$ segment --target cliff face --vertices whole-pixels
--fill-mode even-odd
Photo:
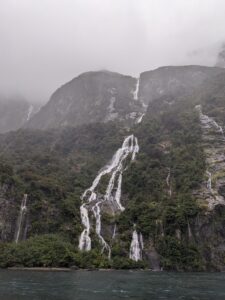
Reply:
[[[225,244],[225,176],[224,131],[225,103],[225,74],[223,69],[192,66],[188,67],[164,67],[151,72],[142,73],[139,80],[117,74],[105,72],[98,72],[83,74],[58,90],[52,97],[49,103],[27,125],[44,129],[51,127],[56,128],[43,130],[25,129],[0,136],[0,162],[1,188],[0,197],[1,213],[0,218],[1,242],[13,241],[19,235],[17,248],[11,245],[7,246],[0,257],[0,263],[5,260],[10,265],[17,263],[25,265],[46,264],[46,257],[37,258],[33,261],[10,261],[14,255],[20,256],[20,250],[28,258],[32,256],[29,249],[42,247],[42,241],[52,252],[55,243],[66,241],[67,253],[65,265],[75,264],[81,267],[98,267],[131,268],[148,266],[154,269],[181,270],[224,270]],[[28,194],[27,202],[23,195]]]
[[[223,69],[198,66],[188,66],[184,67],[163,67],[152,71],[141,73],[140,78],[136,78],[106,71],[90,72],[82,74],[57,90],[52,96],[49,101],[25,126],[27,128],[46,129],[67,126],[77,126],[90,123],[99,122],[107,122],[112,121],[121,122],[129,126],[140,118],[150,102],[163,96],[180,96],[192,93],[197,88],[205,81],[224,71]]]
[[[45,129],[66,126],[77,126],[90,123],[116,121],[128,123],[142,112],[143,109],[141,104],[134,96],[136,88],[136,79],[132,77],[106,71],[101,71],[99,72],[91,72],[85,73],[74,79],[57,90],[52,96],[50,100],[31,120],[27,125],[27,127],[32,128]]]
[[[0,185],[0,238],[2,242],[9,242],[14,241],[16,228],[17,227],[17,223],[19,199],[19,195],[17,191],[15,190],[17,187],[12,185],[9,183],[4,183]]]
[[[14,225],[15,214],[13,217],[12,210],[13,209],[15,210],[14,206],[9,199],[6,198],[5,192],[7,188],[6,185],[3,185],[0,190],[0,203],[1,213],[0,218],[1,222],[0,225],[0,231],[1,241],[5,241],[4,242],[13,240],[14,228],[15,223]]]

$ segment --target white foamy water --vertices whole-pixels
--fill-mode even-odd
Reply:
[[[89,251],[91,250],[91,240],[89,236],[90,232],[90,223],[88,213],[87,207],[86,209],[85,204],[82,204],[82,205],[80,208],[81,217],[82,223],[85,228],[81,234],[79,241],[79,248],[80,250]]]
[[[215,128],[217,131],[217,132],[221,133],[221,134],[224,140],[224,132],[222,126],[221,126],[212,118],[202,113],[202,106],[200,105],[196,105],[196,108],[199,112],[200,120],[203,127],[207,129],[211,128]]]
[[[130,248],[129,258],[133,260],[133,261],[137,261],[142,260],[142,250],[144,247],[142,234],[140,232],[139,236],[135,228],[135,224],[134,226],[134,231],[133,229],[132,239],[131,243]]]
[[[81,198],[83,203],[80,209],[81,211],[81,218],[84,229],[80,237],[79,242],[79,250],[89,251],[91,249],[90,226],[90,222],[88,212],[94,213],[95,221],[95,231],[97,235],[102,246],[102,252],[107,251],[109,259],[111,255],[111,249],[107,242],[106,242],[101,234],[102,227],[101,220],[101,206],[105,201],[110,206],[113,212],[125,210],[121,203],[121,199],[122,177],[124,169],[124,164],[129,155],[131,155],[131,161],[135,159],[136,155],[139,151],[139,147],[137,138],[132,135],[125,138],[121,148],[117,150],[110,163],[105,166],[99,173],[94,180],[90,188],[86,189]],[[106,190],[104,195],[100,197],[97,196],[97,192],[96,190],[102,178],[105,174],[111,174],[108,183]]]
[[[18,243],[21,233],[21,230],[24,219],[27,209],[27,197],[28,195],[26,194],[25,193],[21,203],[20,211],[19,216],[17,222],[17,226],[15,236],[15,242]]]
[[[139,89],[140,85],[140,77],[138,77],[136,83],[135,90],[133,92],[133,96],[134,100],[138,100]]]

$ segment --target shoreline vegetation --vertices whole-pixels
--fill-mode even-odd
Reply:
[[[2,268],[1,270],[20,271],[27,271],[46,272],[64,272],[83,271],[121,271],[125,269],[118,269],[108,268],[104,269],[102,268],[84,269],[75,267],[67,268],[62,268],[52,267],[54,268],[48,267],[11,267],[7,268]],[[154,270],[147,268],[149,269],[128,269],[125,271],[147,271],[158,272],[162,272],[162,270]]]

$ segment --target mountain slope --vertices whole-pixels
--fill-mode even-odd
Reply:
[[[0,265],[5,267],[19,264],[26,266],[68,266],[75,265],[82,268],[129,268],[148,267],[156,269],[177,270],[224,270],[225,236],[224,150],[225,90],[225,73],[223,69],[192,66],[161,68],[151,73],[141,74],[139,81],[131,78],[126,79],[129,83],[125,94],[117,95],[117,99],[123,99],[127,92],[137,90],[129,99],[139,105],[145,114],[139,123],[132,121],[127,129],[127,123],[116,120],[88,124],[72,127],[57,125],[55,129],[41,130],[25,129],[0,136],[0,144],[1,222]],[[14,241],[16,232],[19,237],[17,245],[5,241]],[[63,257],[57,250],[62,248],[65,254]],[[96,74],[92,74],[94,82],[96,88]],[[112,73],[107,78],[111,86]],[[106,99],[110,102],[110,96],[106,92]],[[196,80],[196,71],[201,78]],[[121,88],[120,78],[117,89]],[[106,76],[97,74],[101,79]],[[92,109],[91,102],[87,106]],[[162,93],[157,88],[164,89]]]
[[[129,123],[130,119],[135,118],[143,110],[142,106],[138,101],[134,99],[134,94],[136,87],[136,79],[132,77],[106,71],[101,71],[99,72],[89,72],[81,75],[61,87],[54,93],[49,101],[30,121],[27,125],[27,127],[32,128],[44,129],[65,126],[78,126],[84,124],[97,122],[120,121],[124,121]]]
[[[119,121],[129,126],[140,118],[145,111],[148,104],[155,99],[164,95],[183,95],[187,93],[191,93],[206,80],[224,71],[224,69],[198,66],[184,66],[179,67],[163,67],[152,71],[141,73],[140,78],[136,79],[132,77],[106,71],[90,72],[82,74],[57,90],[52,96],[47,104],[24,126],[28,128],[44,129],[55,128],[65,126],[77,126],[89,123],[100,122]]]

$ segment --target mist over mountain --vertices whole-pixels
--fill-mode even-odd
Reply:
[[[163,67],[152,71],[141,73],[139,78],[135,78],[117,73],[113,73],[108,71],[90,72],[82,74],[68,83],[64,85],[54,92],[47,104],[43,106],[39,112],[24,125],[28,128],[45,129],[66,126],[75,126],[97,122],[107,122],[111,121],[124,122],[128,124],[138,119],[145,111],[150,102],[165,95],[176,96],[184,95],[188,93],[192,93],[194,89],[199,88],[204,81],[222,72],[221,68],[214,68],[199,66],[183,66],[178,67]]]
[[[0,267],[19,266],[58,266],[82,268],[142,268],[195,271],[224,270],[225,229],[225,152],[224,122],[225,118],[225,69],[217,67],[192,66],[167,66],[141,73],[137,78],[108,71],[85,72],[57,89],[51,97],[48,103],[32,116],[30,106],[24,101],[12,102],[12,107],[5,106],[2,115],[2,130],[10,130],[6,125],[8,120],[16,121],[11,128],[20,130],[0,134]]]
[[[43,1],[27,0],[2,0],[0,12],[0,78],[0,268],[63,268],[67,270],[135,269],[159,271],[206,272],[225,271],[225,18],[225,0],[156,0],[47,0]],[[78,282],[72,282],[70,276],[61,278],[59,287],[65,299],[70,293],[72,298],[83,293],[91,299],[90,291],[98,298],[104,298],[106,294],[93,281],[88,282],[84,271]],[[34,290],[37,289],[40,297],[44,292],[34,273],[30,272],[31,280],[22,286],[19,273],[1,271],[2,279],[9,278],[9,287],[2,285],[3,293],[8,289],[13,293],[8,299],[15,297],[18,290],[36,299]],[[187,295],[177,295],[176,299],[192,297],[187,287],[194,286],[192,296],[199,299],[205,295],[201,282],[184,282],[184,278],[193,278],[191,274],[179,279],[179,283],[187,291]],[[101,284],[115,296],[137,298],[121,286],[116,287],[104,271]],[[157,284],[166,276],[152,275],[153,281],[146,278],[150,275],[145,272],[144,276],[150,284],[148,289],[143,288],[147,300],[152,287],[160,288],[165,297],[171,298],[171,282],[168,290]],[[143,286],[138,273],[128,275],[137,279],[137,286]],[[208,283],[210,275],[199,274]],[[75,294],[68,290],[72,284],[77,290]],[[221,297],[225,291],[214,285]],[[47,277],[40,275],[50,289]],[[50,297],[60,296],[55,289]],[[214,283],[218,278],[216,274],[211,274]],[[197,296],[196,287],[202,292]],[[208,298],[212,297],[211,286]],[[84,279],[84,290],[81,284]]]
[[[144,110],[142,105],[134,96],[137,80],[129,76],[125,76],[120,74],[107,71],[101,71],[97,72],[90,72],[82,74],[68,83],[64,85],[54,92],[49,101],[26,125],[26,127],[39,129],[54,128],[64,126],[80,126],[78,125],[98,122],[121,121],[127,121],[141,115]]]
[[[0,133],[9,132],[7,131],[17,130],[22,127],[23,127],[26,122],[28,122],[35,112],[38,110],[39,106],[38,104],[29,104],[25,99],[20,96],[16,96],[16,95],[10,97],[4,95],[0,95]]]
[[[0,31],[1,42],[0,71],[0,92],[22,94],[28,101],[46,103],[49,99],[51,94],[62,84],[84,72],[105,69],[137,77],[139,73],[168,65],[200,65],[211,66],[215,65],[217,55],[225,38],[225,20],[224,16],[225,4],[223,0],[205,0],[204,3],[195,0],[185,1],[171,0],[173,1],[158,0],[156,4],[154,0],[129,1],[111,0],[64,0],[55,0],[53,5],[53,0],[38,1],[30,0],[10,1],[3,0],[0,16],[2,25]]]

